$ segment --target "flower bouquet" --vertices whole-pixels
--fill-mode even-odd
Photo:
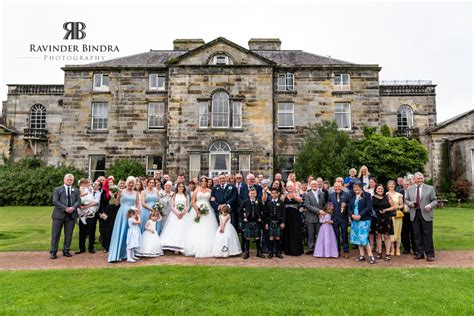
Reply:
[[[185,205],[181,203],[177,204],[177,209],[182,213],[184,211],[185,207]]]
[[[118,202],[115,197],[119,190],[118,186],[115,185],[110,188],[110,192],[112,193],[109,202],[110,205],[118,205]]]
[[[201,216],[206,215],[209,213],[209,209],[205,204],[201,204],[203,205],[198,206],[198,210],[201,215]],[[195,222],[198,223],[200,222],[200,216],[196,216],[194,219]]]
[[[153,209],[160,212],[161,215],[163,215],[162,210],[164,209],[164,205],[162,204],[163,203],[157,202],[153,205]]]

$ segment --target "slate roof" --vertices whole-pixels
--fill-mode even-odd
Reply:
[[[302,51],[303,50],[256,50],[252,51],[264,57],[273,61],[279,65],[294,65],[298,66],[305,65],[356,65],[356,64],[336,59],[330,57],[326,57]]]
[[[168,60],[172,58],[175,58],[187,52],[188,51],[170,50],[151,50],[151,51],[143,53],[127,56],[99,62],[80,65],[76,65],[79,67],[165,67]]]
[[[428,130],[427,132],[430,133],[434,132],[453,123],[454,123],[460,119],[461,119],[467,116],[474,114],[474,110],[470,110],[470,111],[465,112],[458,115],[454,117],[444,121],[438,124],[434,127]]]

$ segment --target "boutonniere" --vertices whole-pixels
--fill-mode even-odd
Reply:
[[[76,190],[73,188],[70,190],[73,192]]]
[[[276,203],[276,206],[279,207],[280,205],[280,203]]]
[[[255,204],[256,205],[258,205],[258,201],[256,199]]]

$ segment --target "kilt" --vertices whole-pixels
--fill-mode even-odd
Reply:
[[[244,222],[243,225],[243,229],[244,237],[247,238],[259,238],[260,236],[260,225],[256,222]]]
[[[268,236],[271,237],[280,237],[281,230],[280,228],[280,224],[282,224],[278,221],[271,221],[269,225]]]

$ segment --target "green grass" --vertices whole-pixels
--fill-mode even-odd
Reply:
[[[0,313],[35,314],[137,314],[231,314],[320,314],[327,313],[337,315],[398,315],[402,314],[421,315],[466,315],[474,313],[474,298],[471,293],[474,282],[474,269],[344,269],[301,269],[163,266],[127,268],[42,271],[0,272]]]
[[[0,207],[0,251],[39,250],[48,250],[50,245],[51,229],[51,207],[10,207]],[[440,250],[454,249],[459,250],[474,250],[474,225],[472,224],[474,219],[474,209],[464,208],[443,208],[445,209],[435,209],[434,238],[435,249]],[[72,249],[77,249],[78,235],[78,226],[75,227]],[[62,248],[62,240],[59,247]]]

